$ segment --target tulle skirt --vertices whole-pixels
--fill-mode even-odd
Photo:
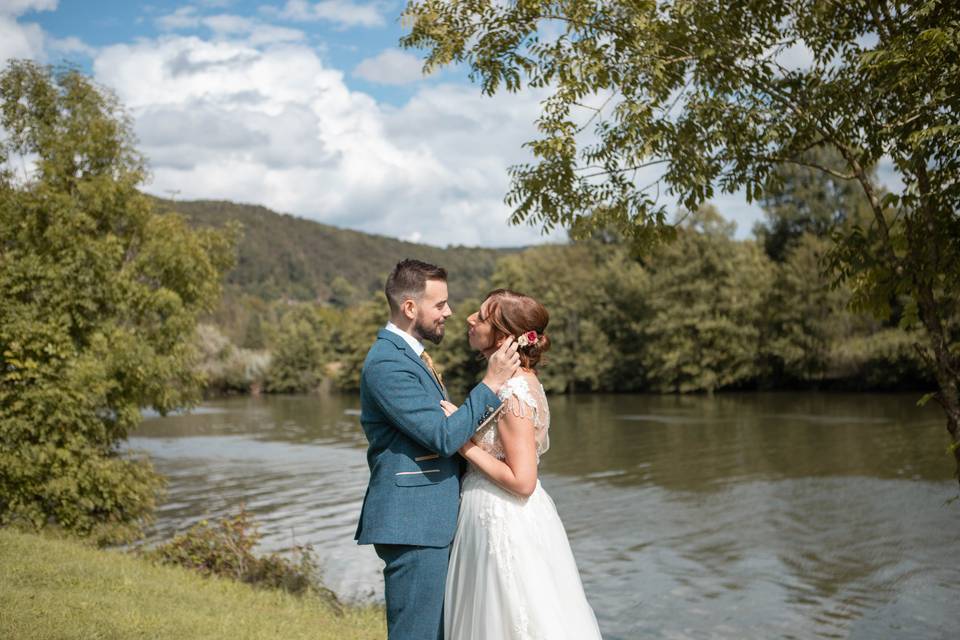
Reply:
[[[472,467],[464,478],[457,530],[452,548],[445,590],[444,623],[444,640],[588,640],[601,638],[594,613],[586,599],[575,561],[564,529],[552,500],[539,484],[530,498],[522,499],[501,489]]]

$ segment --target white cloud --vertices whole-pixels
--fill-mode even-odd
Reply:
[[[13,58],[43,59],[44,55],[45,34],[39,26],[31,23],[25,24],[19,23],[13,18],[6,15],[0,14],[0,63]]]
[[[245,42],[226,40],[207,41],[196,37],[169,36],[159,39],[103,48],[93,62],[97,80],[113,88],[134,117],[141,148],[150,160],[153,178],[147,190],[160,195],[177,190],[180,198],[219,198],[264,204],[274,209],[333,224],[396,237],[419,237],[430,244],[515,245],[541,241],[537,230],[506,225],[509,210],[501,201],[508,185],[507,167],[524,156],[519,144],[531,136],[539,97],[531,94],[484,98],[475,87],[439,86],[422,90],[402,108],[383,107],[368,95],[349,90],[341,73],[326,66],[314,50],[302,44],[275,44],[256,48]]]
[[[49,39],[47,43],[47,48],[53,52],[61,54],[70,54],[77,53],[92,58],[96,53],[97,49],[85,43],[77,37],[70,37],[59,39]]]
[[[234,14],[220,14],[205,16],[200,15],[194,6],[180,7],[172,13],[158,17],[155,22],[158,28],[164,31],[173,31],[194,30],[202,27],[207,29],[217,38],[238,38],[245,36],[242,41],[253,46],[275,43],[304,41],[307,36],[300,30],[264,23],[258,20]]]
[[[203,24],[216,34],[223,35],[243,34],[251,32],[257,26],[255,22],[249,18],[242,16],[227,14],[221,14],[212,16],[203,19]]]
[[[176,9],[173,13],[160,16],[155,19],[155,24],[159,29],[169,31],[198,28],[201,18],[194,6],[184,6]]]
[[[349,0],[324,0],[312,3],[305,0],[289,0],[279,12],[268,7],[265,10],[287,20],[307,22],[312,21],[330,21],[341,27],[363,26],[368,27],[375,27],[384,25],[386,21],[379,7],[373,4],[357,4]]]
[[[13,58],[28,59],[42,62],[73,54],[93,56],[96,50],[76,37],[54,38],[48,34],[36,23],[18,21],[19,17],[30,11],[51,11],[57,8],[57,0],[0,0],[0,65]]]
[[[253,46],[257,46],[265,44],[291,42],[299,42],[305,40],[306,36],[302,31],[271,25],[262,25],[251,31],[245,41]]]
[[[58,0],[4,0],[0,5],[0,15],[15,16],[19,16],[31,11],[52,11],[56,9],[58,4]]]
[[[401,85],[413,83],[424,78],[422,70],[423,61],[415,55],[396,49],[386,49],[376,56],[361,61],[355,68],[353,72],[354,75],[374,83],[389,85]]]

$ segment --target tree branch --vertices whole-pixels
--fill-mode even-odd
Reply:
[[[609,170],[605,169],[595,173],[579,176],[583,179],[605,175],[612,175],[636,170],[669,162],[669,159],[657,159],[649,162],[622,168]],[[591,169],[598,169],[601,167],[594,165],[587,165],[589,166],[579,167],[573,171],[583,171]]]
[[[782,157],[763,157],[759,159],[771,162],[788,163],[806,167],[819,170],[839,179],[848,180],[852,180],[856,179],[856,175],[842,173],[814,162]],[[815,145],[807,146],[807,150]]]
[[[572,103],[586,109],[592,109],[594,112],[584,124],[576,130],[576,133],[582,133],[591,123],[596,118],[602,113],[602,111],[618,92],[613,91],[599,108],[589,107],[588,105],[584,105],[577,103]]]

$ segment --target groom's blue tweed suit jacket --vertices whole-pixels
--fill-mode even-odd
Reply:
[[[500,399],[482,382],[473,389],[460,409],[448,418],[440,407],[443,390],[425,364],[397,334],[381,329],[365,360],[361,376],[361,423],[369,443],[367,455],[370,477],[355,538],[359,544],[391,544],[440,547],[449,546],[454,536],[459,506],[461,458],[456,454],[482,421],[500,405]]]

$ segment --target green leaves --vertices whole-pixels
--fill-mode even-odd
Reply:
[[[740,386],[754,382],[761,373],[758,367],[763,300],[772,283],[773,267],[754,243],[736,243],[731,237],[732,229],[710,208],[689,214],[676,240],[652,252],[647,269],[651,275],[644,296],[648,303],[647,318],[641,322],[644,339],[644,362],[648,377],[656,389],[669,392],[712,391],[720,388]]]
[[[290,310],[282,319],[279,329],[270,369],[267,376],[267,391],[275,393],[300,393],[316,391],[324,376],[324,364],[330,360],[330,353],[326,350],[330,348],[332,329],[330,319],[325,317],[320,310],[310,305],[299,305]]]
[[[133,145],[129,123],[114,99],[77,71],[57,71],[31,63],[14,61],[0,75],[1,125],[13,135],[1,142],[2,157],[9,164],[27,155],[37,158],[34,172],[24,177],[5,165],[0,186],[0,298],[0,466],[0,524],[21,523],[36,527],[52,524],[102,542],[121,542],[136,536],[150,518],[163,483],[147,460],[120,451],[124,438],[140,422],[140,407],[152,407],[163,413],[196,401],[202,378],[194,370],[196,352],[191,339],[198,315],[212,308],[219,297],[221,275],[232,263],[234,232],[191,231],[177,214],[155,215],[148,199],[137,190],[146,170]]]
[[[960,99],[960,5],[956,1],[828,3],[814,1],[715,3],[687,0],[666,3],[535,0],[497,4],[481,0],[426,0],[409,4],[405,15],[413,26],[403,45],[426,48],[429,64],[463,61],[488,94],[504,84],[516,91],[521,78],[550,91],[538,121],[540,138],[529,144],[536,162],[513,168],[507,202],[515,208],[511,222],[571,228],[582,236],[612,223],[620,234],[639,240],[655,240],[665,220],[660,184],[687,210],[695,211],[719,189],[730,194],[744,189],[748,200],[764,199],[785,163],[799,163],[852,183],[862,192],[870,218],[838,228],[828,263],[838,280],[850,286],[853,306],[888,318],[897,299],[910,297],[925,328],[929,338],[929,363],[941,388],[949,433],[960,442],[960,293],[955,283],[960,281]],[[889,160],[903,189],[897,194],[884,194],[871,171]],[[841,159],[838,168],[809,164],[809,155],[826,151]],[[662,163],[659,179],[638,170],[652,163]],[[781,255],[788,242],[774,248]]]

